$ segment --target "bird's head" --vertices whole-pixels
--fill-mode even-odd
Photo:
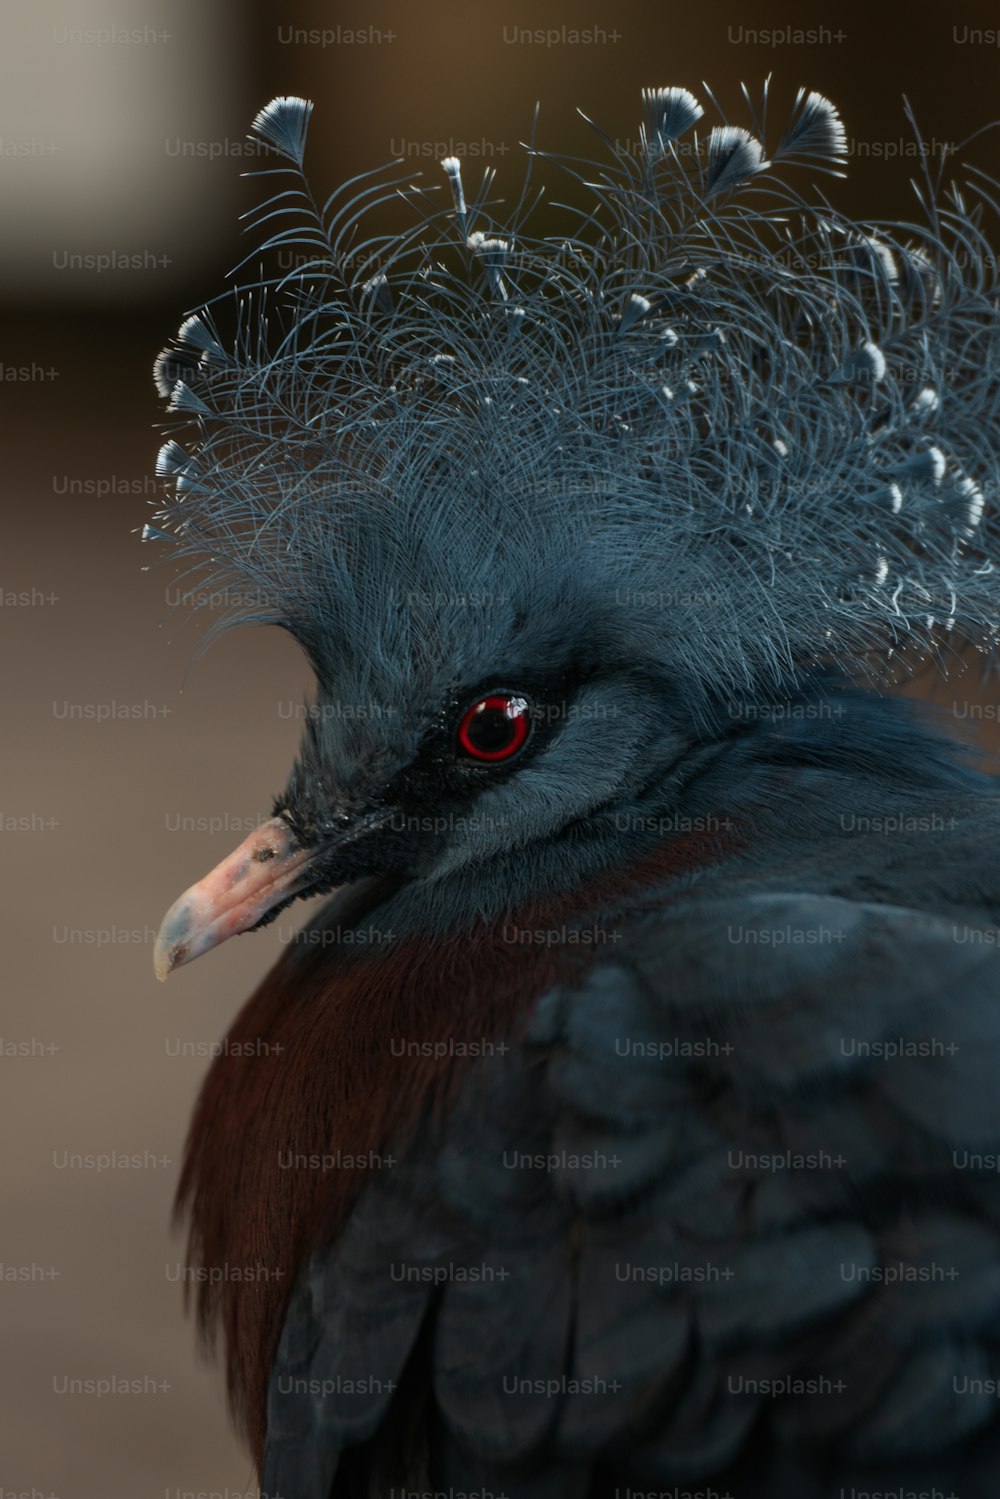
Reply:
[[[431,883],[458,876],[470,892],[501,882],[512,902],[521,893],[510,867],[519,852],[571,840],[560,875],[572,879],[572,849],[621,836],[616,809],[639,801],[684,755],[699,732],[687,705],[654,653],[644,659],[627,610],[581,576],[581,556],[547,555],[538,533],[520,548],[502,543],[477,512],[449,516],[446,547],[427,546],[425,511],[407,537],[377,538],[355,529],[351,569],[339,577],[334,614],[313,610],[314,627],[302,639],[316,669],[317,694],[305,708],[301,749],[270,819],[170,909],[157,940],[156,967],[161,977],[233,935],[266,923],[291,901],[374,875]]]
[[[169,495],[146,534],[260,601],[247,617],[287,628],[308,654],[318,683],[298,759],[270,820],[169,911],[156,950],[162,975],[232,934],[262,924],[292,899],[376,874],[411,882],[466,881],[472,909],[490,884],[516,894],[513,865],[542,867],[541,849],[559,850],[564,887],[617,823],[616,814],[671,786],[697,742],[827,662],[852,672],[880,640],[895,648],[926,645],[942,623],[979,644],[997,632],[989,554],[998,486],[996,265],[972,215],[954,207],[919,233],[857,225],[799,196],[780,175],[784,162],[833,170],[847,151],[843,125],[826,99],[805,94],[776,147],[728,124],[681,144],[705,111],[684,88],[646,90],[640,155],[616,148],[602,168],[565,164],[587,200],[553,237],[530,234],[529,193],[500,224],[484,189],[468,202],[458,160],[444,161],[451,207],[428,213],[425,188],[405,179],[403,196],[422,211],[416,227],[393,238],[358,233],[367,205],[393,195],[379,177],[317,207],[301,173],[311,105],[277,99],[256,118],[256,137],[286,162],[290,185],[261,210],[282,225],[262,249],[298,255],[294,271],[261,277],[186,320],[155,372],[177,424],[158,461]]]

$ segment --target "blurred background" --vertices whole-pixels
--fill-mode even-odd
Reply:
[[[177,589],[136,538],[156,494],[152,359],[187,310],[217,292],[244,252],[236,219],[261,193],[239,175],[254,164],[244,134],[255,112],[275,93],[301,93],[317,101],[308,159],[319,190],[399,155],[437,179],[436,158],[468,156],[467,183],[489,164],[515,194],[534,104],[541,99],[540,145],[586,155],[595,143],[574,112],[579,104],[614,136],[635,136],[641,85],[710,83],[732,119],[742,121],[738,88],[774,73],[776,121],[804,84],[838,103],[852,144],[849,181],[823,184],[838,206],[862,217],[914,214],[909,178],[920,168],[901,103],[909,96],[934,163],[1000,112],[1000,14],[987,0],[921,11],[850,1],[668,7],[650,0],[464,5],[432,0],[300,1],[279,7],[248,0],[5,0],[0,19],[0,418],[4,479],[0,593],[6,696],[0,829],[6,955],[0,1042],[3,1178],[0,1494],[52,1499],[230,1499],[254,1493],[250,1464],[229,1431],[220,1375],[200,1361],[182,1308],[183,1246],[168,1220],[187,1119],[213,1045],[305,913],[224,948],[162,987],[153,980],[150,944],[171,900],[266,817],[296,748],[308,675],[290,642],[263,630],[228,636],[196,662],[197,632],[171,608]],[[925,682],[965,736],[996,729],[997,701],[956,665],[953,677]],[[969,158],[1000,176],[1000,130],[976,141]]]

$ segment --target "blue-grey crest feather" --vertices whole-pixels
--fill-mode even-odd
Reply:
[[[472,192],[456,157],[443,161],[447,206],[433,210],[426,186],[398,166],[365,175],[325,201],[315,199],[301,171],[312,104],[280,97],[258,114],[253,131],[283,157],[279,190],[253,218],[266,232],[261,271],[187,321],[155,367],[158,384],[178,422],[158,461],[168,492],[147,532],[220,584],[255,590],[249,617],[282,623],[312,652],[358,649],[372,623],[371,581],[383,572],[421,595],[488,594],[523,612],[544,596],[572,597],[611,620],[624,656],[651,658],[682,674],[692,694],[781,689],[821,661],[854,669],[953,639],[991,648],[999,621],[996,584],[1000,355],[996,261],[980,222],[993,185],[976,176],[962,189],[919,188],[923,225],[856,224],[792,184],[784,169],[839,172],[847,147],[839,115],[821,94],[801,92],[791,122],[770,155],[757,110],[750,130],[724,122],[698,136],[703,107],[685,88],[644,90],[639,156],[601,136],[610,159],[590,164],[532,153],[532,169],[568,172],[587,207],[564,208],[558,231],[534,232],[538,206],[527,190],[505,219],[489,198],[490,178]],[[370,209],[395,199],[404,225],[394,238],[368,228]],[[266,270],[274,252],[293,253],[293,270]]]

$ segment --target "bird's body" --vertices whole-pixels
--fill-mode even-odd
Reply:
[[[981,275],[824,218],[807,231],[836,255],[791,276],[747,252],[773,221],[706,207],[760,171],[756,143],[727,127],[710,138],[706,165],[654,223],[657,173],[701,108],[681,89],[648,95],[648,173],[618,192],[619,238],[546,272],[539,244],[508,243],[473,232],[456,163],[446,164],[461,230],[493,301],[422,249],[335,293],[295,281],[293,321],[276,353],[227,352],[206,320],[190,319],[158,371],[174,407],[200,426],[200,450],[164,449],[178,499],[164,515],[183,546],[262,588],[262,616],[293,630],[317,671],[318,711],[274,818],[167,915],[157,955],[163,973],[306,894],[345,886],[304,930],[243,1010],[206,1082],[190,1135],[181,1202],[190,1215],[204,1326],[224,1332],[231,1393],[272,1495],[309,1499],[425,1490],[589,1499],[649,1491],[806,1499],[916,1487],[992,1499],[1000,1455],[1000,1113],[993,1080],[1000,1057],[1000,800],[994,784],[904,707],[845,680],[879,638],[924,647],[940,619],[982,644],[997,626],[990,558],[997,487],[997,296]],[[280,100],[258,119],[260,134],[300,162],[308,110]],[[835,155],[843,143],[831,107],[811,95],[792,143]],[[303,242],[336,261],[341,244],[320,213]],[[693,182],[706,217],[680,223]]]
[[[913,1486],[922,1471],[955,1472],[951,1442],[993,1421],[988,1379],[1000,1373],[1000,1115],[992,1082],[1000,1059],[1000,885],[994,861],[1000,814],[997,793],[892,705],[835,692],[789,703],[787,719],[759,723],[696,771],[682,798],[642,803],[649,843],[624,865],[510,913],[474,921],[460,885],[433,898],[454,902],[453,936],[422,940],[430,914],[416,890],[352,889],[323,909],[243,1011],[207,1083],[187,1165],[204,1264],[218,1271],[226,1321],[245,1319],[247,1286],[222,1277],[227,1264],[280,1268],[255,1288],[260,1320],[243,1323],[239,1356],[253,1406],[268,1368],[266,1491],[299,1495],[458,1487],[521,1495],[733,1485],[781,1498]],[[996,1470],[986,1464],[981,1487],[951,1486],[986,1499]]]

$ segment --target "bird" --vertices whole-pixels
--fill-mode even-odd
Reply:
[[[973,166],[948,182],[923,152],[912,222],[855,222],[830,202],[850,147],[835,104],[804,88],[778,133],[768,90],[740,95],[747,125],[730,124],[715,96],[673,86],[643,90],[638,140],[619,141],[586,115],[593,157],[545,152],[533,124],[519,194],[508,201],[447,156],[431,181],[398,161],[318,197],[304,169],[312,101],[281,95],[253,121],[266,195],[248,221],[255,245],[223,293],[187,317],[154,366],[167,411],[155,513],[142,535],[184,578],[184,597],[229,599],[224,625],[277,626],[298,642],[316,678],[297,759],[268,819],[167,911],[153,955],[160,978],[307,897],[326,896],[240,1011],[205,1079],[190,1127],[178,1196],[203,1336],[224,1355],[232,1413],[271,1499],[439,1493],[597,1499],[649,1493],[818,1499],[892,1491],[994,1498],[1000,1461],[1000,800],[997,781],[941,716],[893,691],[928,667],[952,675],[995,656],[999,623],[1000,295],[989,234],[997,188]]]

